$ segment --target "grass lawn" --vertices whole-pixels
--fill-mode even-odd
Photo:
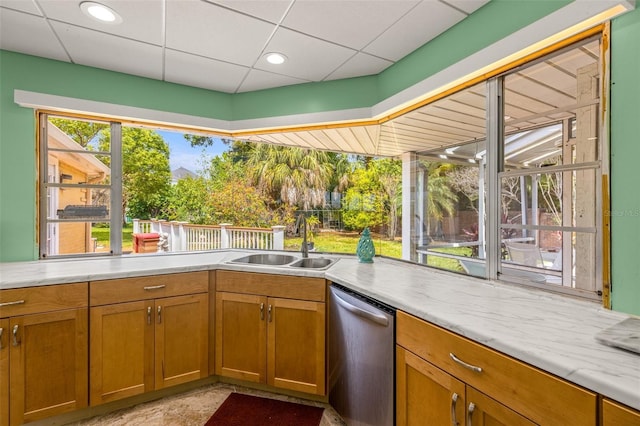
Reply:
[[[103,247],[108,251],[110,243],[110,228],[96,227],[92,227],[91,233],[93,238],[97,238],[97,244],[99,247]],[[132,251],[133,249],[132,233],[133,229],[133,224],[128,224],[122,228],[122,234],[123,252]],[[97,250],[100,251],[105,251],[103,250]]]
[[[360,235],[355,233],[321,232],[314,236],[315,250],[320,252],[355,254]],[[379,236],[373,236],[376,254],[399,259],[402,257],[402,245],[401,241],[391,241],[383,239]],[[443,258],[435,256],[428,256],[428,265],[435,267],[463,273],[463,269],[456,259]],[[444,253],[462,256],[471,256],[471,248],[467,247],[460,247],[438,250]],[[302,238],[285,238],[285,250],[292,251],[299,251],[302,243]]]
[[[359,233],[321,232],[313,237],[316,252],[355,254],[360,236]],[[375,247],[376,254],[398,259],[402,258],[402,244],[400,240],[392,241],[387,240],[378,235],[372,235]],[[428,265],[439,268],[462,272],[463,270],[458,261],[454,259],[442,258],[435,256],[428,256]],[[97,238],[98,247],[104,247],[100,251],[108,250],[109,246],[110,228],[92,227],[92,237]],[[129,252],[133,250],[132,236],[133,224],[127,224],[122,230],[123,252]],[[285,251],[300,251],[302,240],[301,236],[293,238],[285,238]],[[439,249],[443,253],[465,256],[471,256],[471,250],[468,246],[459,248]]]

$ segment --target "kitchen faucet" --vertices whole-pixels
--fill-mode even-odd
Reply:
[[[301,251],[302,255],[303,258],[307,258],[309,257],[308,253],[307,236],[307,224],[306,217],[303,213],[301,216],[302,220],[302,225],[303,239],[301,247]]]

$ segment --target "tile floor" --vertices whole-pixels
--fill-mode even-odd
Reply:
[[[312,405],[326,407],[319,426],[345,426],[344,422],[331,407],[326,404],[280,395],[222,383],[216,383],[180,394],[145,403],[129,408],[120,410],[104,415],[73,423],[74,426],[129,426],[133,425],[154,426],[202,426],[222,403],[231,392],[237,392]]]

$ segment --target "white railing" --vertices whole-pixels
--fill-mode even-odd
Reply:
[[[235,227],[230,224],[210,225],[195,225],[184,222],[157,220],[145,220],[133,219],[133,234],[146,233],[156,233],[160,235],[159,250],[172,252],[185,251],[198,251],[229,248],[275,250],[284,250],[284,226],[274,226],[270,228],[259,228]]]

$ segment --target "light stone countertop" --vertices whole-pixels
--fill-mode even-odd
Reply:
[[[149,275],[219,269],[318,277],[323,277],[497,350],[622,403],[640,410],[640,355],[604,345],[594,339],[598,332],[623,320],[629,316],[601,308],[598,304],[541,291],[473,278],[386,258],[375,257],[373,264],[360,264],[354,256],[327,255],[311,257],[331,257],[340,259],[327,270],[311,270],[280,267],[229,264],[225,263],[249,252],[228,250],[199,253],[123,256],[76,260],[54,260],[0,264],[0,289],[4,289]]]

